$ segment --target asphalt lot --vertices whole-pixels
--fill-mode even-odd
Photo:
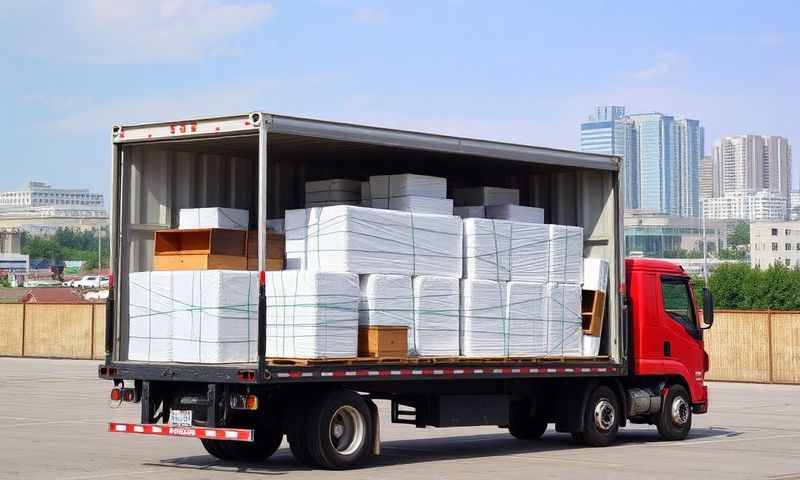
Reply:
[[[616,446],[603,449],[576,448],[568,435],[548,432],[541,442],[520,442],[496,427],[445,429],[419,429],[406,425],[391,425],[385,414],[381,425],[383,454],[366,468],[347,472],[315,471],[296,465],[285,443],[268,463],[257,465],[237,465],[221,462],[206,454],[197,440],[106,433],[107,421],[138,421],[138,406],[109,409],[107,397],[112,384],[95,378],[97,362],[0,358],[0,479],[82,480],[87,479],[230,479],[281,476],[288,478],[380,478],[384,480],[407,478],[492,478],[496,479],[537,478],[703,478],[747,478],[800,479],[800,386],[758,385],[711,383],[711,414],[696,417],[692,436],[684,442],[660,442],[654,428],[637,426],[624,429]]]

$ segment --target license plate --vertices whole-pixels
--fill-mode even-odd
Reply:
[[[173,426],[192,426],[192,410],[171,410],[170,415],[169,424]]]

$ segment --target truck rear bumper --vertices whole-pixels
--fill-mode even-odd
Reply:
[[[109,432],[116,433],[130,433],[150,435],[171,436],[231,441],[254,442],[254,431],[249,429],[217,428],[211,428],[180,426],[174,426],[162,424],[139,424],[119,423],[111,422],[109,425]]]

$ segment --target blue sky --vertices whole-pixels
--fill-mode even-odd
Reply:
[[[87,187],[108,193],[111,124],[258,110],[557,147],[577,148],[579,125],[598,104],[624,104],[630,112],[657,111],[699,119],[706,129],[706,153],[720,136],[748,133],[786,135],[795,147],[794,185],[800,175],[800,26],[800,2],[682,2],[568,1],[445,1],[431,2],[166,0],[45,2],[0,2],[0,190],[14,189],[35,178],[63,187]]]

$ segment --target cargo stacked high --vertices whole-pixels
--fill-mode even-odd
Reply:
[[[111,430],[199,437],[212,455],[234,461],[268,458],[286,434],[296,458],[307,464],[343,469],[359,462],[377,448],[375,398],[392,400],[392,421],[437,426],[491,424],[508,426],[516,437],[540,436],[542,423],[554,423],[593,444],[602,443],[583,419],[583,409],[600,405],[601,418],[611,422],[605,438],[627,417],[645,418],[644,397],[654,410],[663,374],[645,382],[632,375],[628,358],[632,334],[623,309],[625,276],[622,249],[618,158],[597,155],[255,113],[185,122],[113,127],[112,267],[116,281],[107,309],[106,358],[99,374],[116,382],[113,398],[142,402],[142,425],[113,424]],[[638,403],[627,408],[632,387]],[[316,433],[314,424],[337,426]],[[177,428],[159,429],[158,422]]]

